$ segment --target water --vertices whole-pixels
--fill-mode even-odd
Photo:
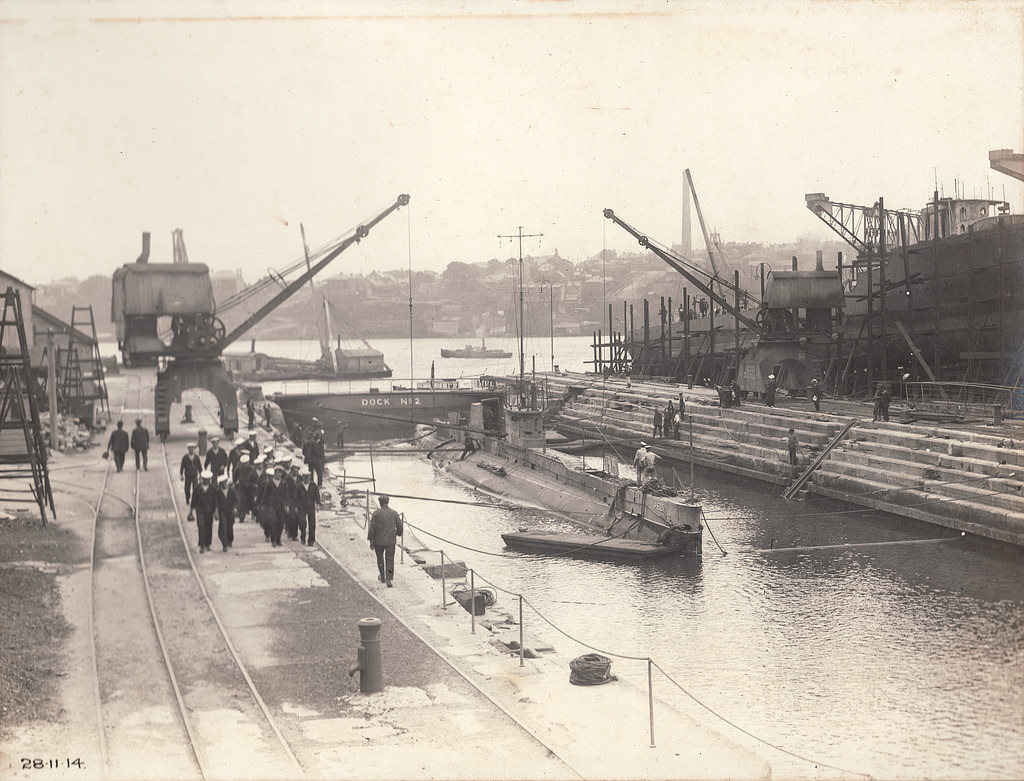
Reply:
[[[770,495],[770,488],[699,471],[694,491],[726,556],[706,533],[703,560],[636,565],[554,559],[505,552],[499,534],[520,528],[565,528],[573,525],[537,511],[448,504],[397,498],[392,503],[411,523],[451,542],[420,537],[473,567],[482,578],[525,598],[563,630],[607,652],[652,658],[690,692],[723,716],[767,742],[820,763],[882,777],[1024,778],[1024,587],[1019,550],[967,538],[928,525],[821,500],[792,504]],[[472,500],[481,498],[433,471],[425,459],[392,456],[373,459],[379,490],[412,496]],[[787,551],[779,548],[938,539],[942,542]],[[764,749],[789,774],[814,775],[813,766]],[[354,457],[345,463],[349,475],[370,475],[370,463]],[[642,681],[645,671],[613,659],[613,666]],[[703,720],[729,736],[736,733],[708,714]],[[516,611],[514,598],[498,592],[505,610]],[[655,681],[659,696],[672,696],[669,685]],[[646,720],[647,711],[623,717]]]

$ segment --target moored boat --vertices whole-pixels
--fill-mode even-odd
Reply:
[[[441,348],[441,358],[477,359],[475,358],[508,358],[512,357],[512,353],[504,350],[493,348],[487,348],[483,339],[481,339],[481,345],[478,347],[467,343],[463,348],[455,349]]]

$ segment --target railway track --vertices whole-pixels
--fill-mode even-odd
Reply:
[[[106,777],[235,778],[249,773],[258,778],[299,777],[304,771],[238,654],[207,591],[183,520],[187,512],[178,496],[177,469],[171,467],[167,445],[152,439],[149,471],[136,470],[131,462],[118,474],[109,463],[101,481],[95,505],[91,561],[91,601],[90,622],[99,753]],[[128,413],[130,395],[137,410],[145,410],[144,399],[152,397],[152,378],[146,371],[131,374],[135,386],[126,388],[122,414]]]

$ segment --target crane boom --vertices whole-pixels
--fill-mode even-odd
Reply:
[[[703,215],[689,169],[685,169],[684,173],[688,183],[693,199],[708,254],[714,280],[718,278],[718,270],[714,255],[712,251],[712,246],[706,226]]]
[[[393,212],[410,202],[409,194],[398,195],[396,201],[365,224],[358,227],[351,235],[340,242],[338,246],[296,279],[284,287],[281,291],[216,344],[219,352],[234,342],[248,330],[263,319],[344,251],[367,236],[372,228]]]
[[[717,304],[725,311],[731,314],[740,322],[753,331],[759,333],[763,332],[764,328],[745,315],[722,296],[714,291],[711,286],[704,283],[684,266],[682,262],[668,251],[651,242],[649,238],[615,215],[612,209],[605,209],[603,213],[606,218],[610,219],[636,238],[640,245],[651,250],[668,265],[679,273]]]

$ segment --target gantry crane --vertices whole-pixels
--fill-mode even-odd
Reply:
[[[149,263],[149,234],[143,234],[143,251],[135,263],[123,265],[113,276],[112,315],[125,365],[159,365],[155,394],[155,431],[164,440],[170,432],[170,406],[181,399],[182,391],[192,387],[210,390],[218,398],[222,428],[229,437],[238,430],[236,392],[230,374],[221,363],[220,356],[225,349],[266,317],[349,247],[365,238],[378,223],[409,202],[409,196],[403,193],[389,206],[341,240],[318,251],[313,258],[304,258],[281,273],[275,272],[231,297],[218,308],[215,304],[209,270],[205,264],[183,262],[183,242],[175,241],[175,262],[167,264]],[[275,286],[281,288],[239,324],[228,331],[220,316],[228,310],[257,300],[259,294],[267,295]],[[284,276],[303,266],[306,270],[289,283]]]

